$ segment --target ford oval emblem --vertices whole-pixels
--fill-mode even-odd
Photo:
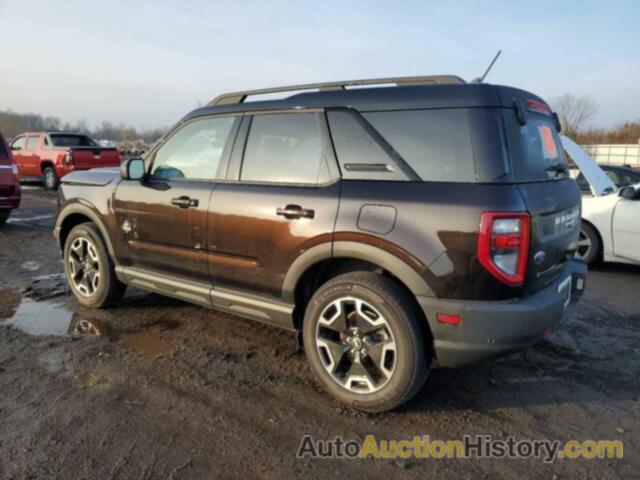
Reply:
[[[543,263],[545,261],[546,257],[546,253],[543,251],[539,251],[533,257],[535,264],[539,265]]]

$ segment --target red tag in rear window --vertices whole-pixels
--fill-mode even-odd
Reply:
[[[552,159],[557,158],[558,154],[554,139],[551,130],[548,126],[542,125],[538,127],[540,136],[542,141],[543,147],[543,152],[544,158]]]

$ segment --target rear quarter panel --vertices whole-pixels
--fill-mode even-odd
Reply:
[[[334,241],[356,241],[375,246],[391,253],[414,269],[438,298],[496,300],[517,297],[521,291],[517,288],[509,287],[496,280],[477,261],[477,238],[481,212],[486,211],[522,211],[527,210],[516,186],[508,185],[414,182],[375,182],[348,180],[343,181],[342,194],[335,232]],[[382,222],[380,228],[376,227],[376,221],[362,222],[362,212],[372,212],[371,205],[392,207],[397,214],[390,230],[388,221]]]

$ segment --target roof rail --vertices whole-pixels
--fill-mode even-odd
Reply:
[[[462,84],[467,83],[461,78],[454,75],[437,75],[435,76],[393,77],[387,78],[367,79],[306,84],[242,91],[223,94],[210,101],[207,106],[239,103],[243,103],[248,96],[284,92],[289,92],[317,89],[320,90],[342,90],[349,86],[393,84],[397,86],[442,84]]]

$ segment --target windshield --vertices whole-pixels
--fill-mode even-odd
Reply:
[[[521,126],[512,111],[506,111],[505,116],[505,124],[510,146],[513,177],[515,182],[533,182],[568,178],[568,166],[559,137],[552,119],[545,115],[528,112],[527,123]]]
[[[50,137],[52,142],[54,146],[59,147],[96,147],[100,145],[90,138],[84,135],[70,134],[51,134]]]

